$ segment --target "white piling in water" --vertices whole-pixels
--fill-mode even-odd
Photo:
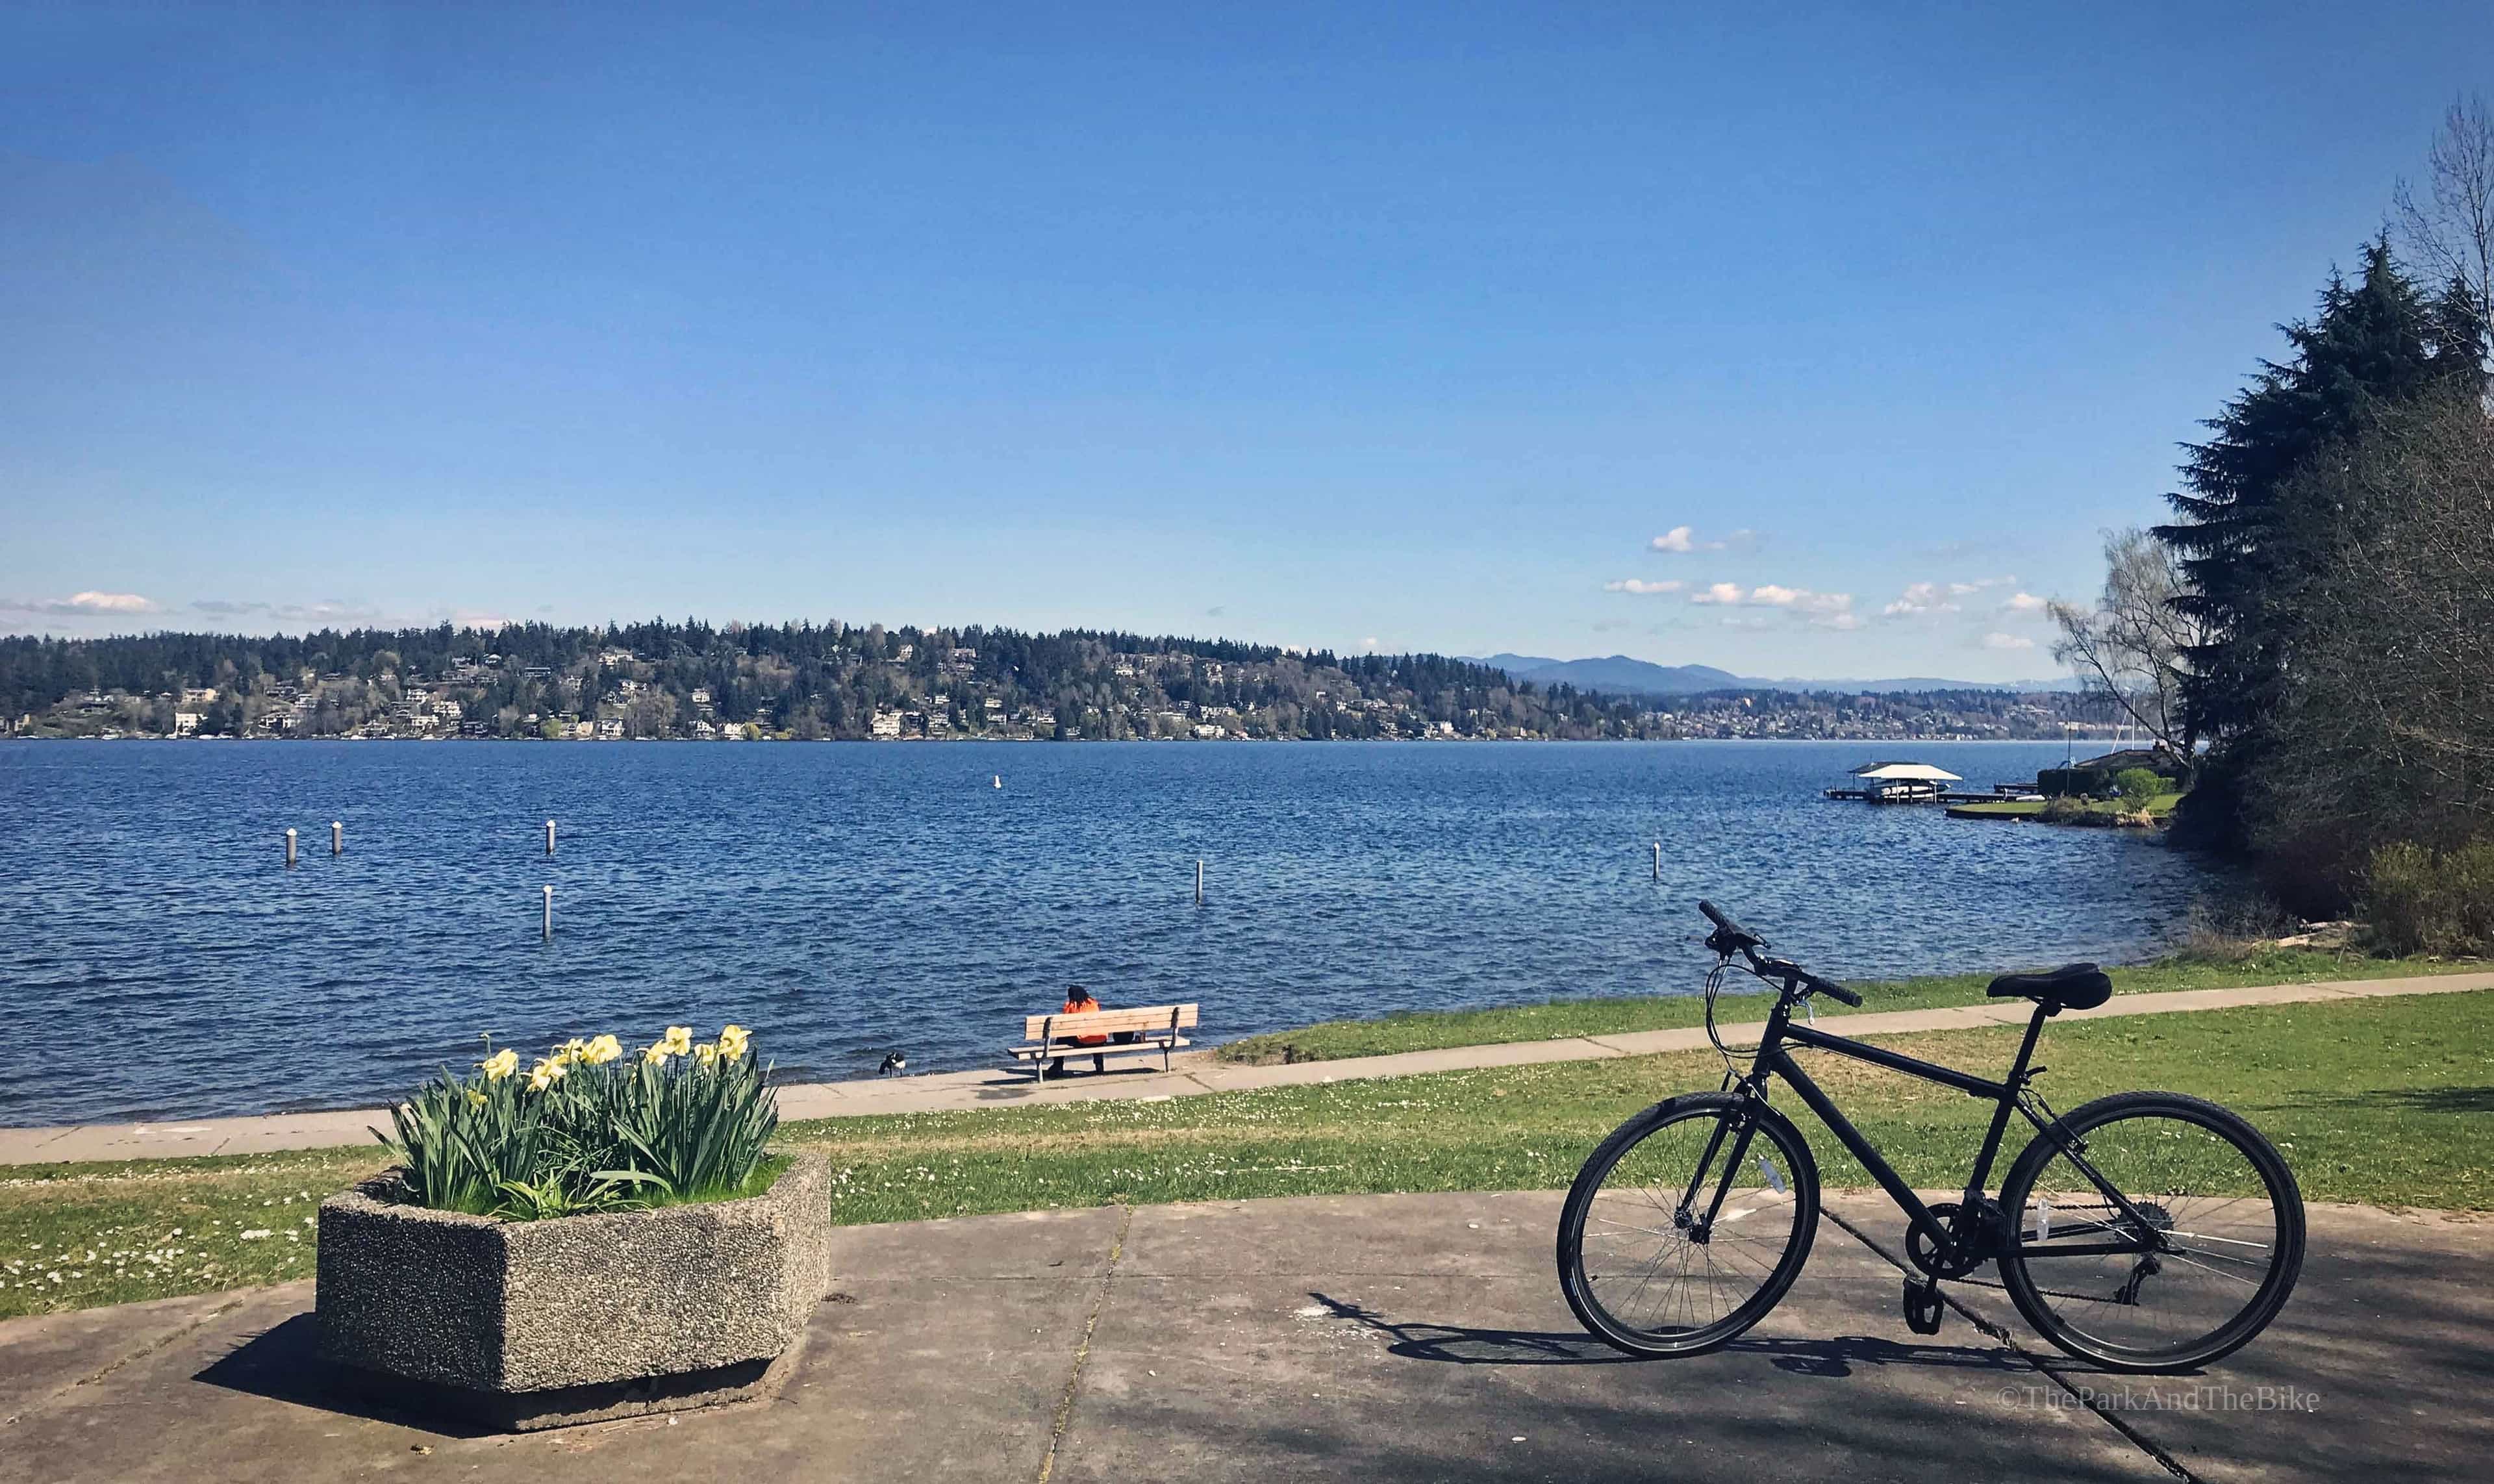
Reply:
[[[991,786],[996,789],[1000,789],[1003,787],[1000,775],[991,775]]]
[[[1658,839],[1653,843],[1653,871],[1652,878],[1654,882],[1659,883],[1661,879],[1660,867],[1661,854],[1661,847]]]
[[[1205,868],[1203,860],[1200,857],[1197,865],[1194,899],[1196,905],[1201,906],[1204,900],[1204,876]]]
[[[543,909],[541,935],[546,940],[550,941],[552,934],[552,905],[554,890],[550,884],[543,888]]]
[[[556,821],[550,818],[545,823],[545,854],[549,857],[556,855]]]
[[[285,833],[286,849],[285,854],[286,865],[290,868],[296,864],[297,857],[297,831],[289,827]]]
[[[332,853],[333,857],[343,856],[343,822],[332,821]]]

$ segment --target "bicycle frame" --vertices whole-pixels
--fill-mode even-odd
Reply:
[[[2013,1110],[2023,1114],[2041,1136],[2054,1136],[2050,1125],[2022,1099],[2033,1052],[2053,1007],[2037,1004],[2008,1077],[1997,1081],[1791,1021],[1794,995],[1785,994],[1770,1015],[1751,1070],[1738,1085],[1763,1102],[1768,1078],[1780,1076],[1887,1193],[1943,1259],[1961,1257],[1961,1243],[1981,1241],[1978,1212]],[[1828,1051],[1959,1090],[1995,1106],[1959,1207],[1957,1229],[1951,1231],[1793,1058],[1786,1043]],[[2027,1249],[2030,1253],[2076,1257],[2147,1253],[2163,1245],[2153,1239],[2056,1245]],[[2084,1160],[2079,1147],[2062,1145],[2063,1153],[2144,1232],[2153,1228],[2137,1207]],[[1711,1226],[1749,1147],[1755,1125],[1744,1121],[1704,1221]],[[1723,1126],[1719,1124],[1684,1196],[1683,1209],[1693,1202],[1718,1149]],[[2014,1244],[2019,1227],[2013,1226],[2003,1239]]]

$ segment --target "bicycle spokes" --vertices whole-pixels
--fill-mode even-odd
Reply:
[[[2194,1345],[2225,1330],[2256,1303],[2282,1256],[2284,1216],[2254,1158],[2222,1131],[2186,1118],[2151,1114],[2127,1117],[2087,1132],[2082,1153],[2057,1149],[2037,1176],[2020,1213],[2016,1256],[2051,1318],[2081,1342],[2124,1354],[2151,1355]]]
[[[1780,1136],[1740,1115],[1723,1100],[1707,1099],[1700,1107],[1657,1119],[1598,1153],[1571,1196],[1562,1243],[1570,1297],[1598,1334],[1639,1353],[1677,1353],[1709,1346],[1748,1325],[1774,1303],[1807,1251],[1811,1211],[1784,1173],[1794,1157],[1779,1145]]]

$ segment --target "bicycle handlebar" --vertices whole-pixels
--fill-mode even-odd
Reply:
[[[1840,984],[1805,973],[1803,979],[1814,992],[1824,993],[1852,1008],[1860,1008],[1864,1002],[1862,995]]]
[[[1798,986],[1803,993],[1824,993],[1849,1007],[1860,1008],[1864,1002],[1862,995],[1843,985],[1812,974],[1788,960],[1760,957],[1755,950],[1765,945],[1765,940],[1729,918],[1712,903],[1701,899],[1697,904],[1701,913],[1716,924],[1716,931],[1708,935],[1706,945],[1727,958],[1737,952],[1748,957],[1752,971],[1763,977],[1783,979],[1788,990]]]
[[[1765,940],[1730,919],[1711,902],[1701,899],[1697,904],[1700,912],[1716,924],[1717,930],[1706,939],[1709,946],[1727,955],[1731,953],[1765,946]]]

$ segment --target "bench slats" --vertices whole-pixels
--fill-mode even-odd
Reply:
[[[1054,1059],[1058,1057],[1075,1058],[1090,1054],[1110,1055],[1147,1053],[1157,1055],[1165,1048],[1177,1049],[1190,1047],[1194,1043],[1182,1037],[1153,1038],[1134,1042],[1089,1046],[1062,1041],[1043,1045],[1033,1044],[1009,1047],[1006,1054],[1018,1060]]]
[[[1026,1016],[1023,1036],[1028,1045],[1007,1048],[1010,1059],[1028,1064],[1041,1081],[1047,1080],[1048,1063],[1059,1057],[1158,1055],[1167,1071],[1171,1050],[1191,1044],[1177,1032],[1199,1025],[1199,1005],[1186,1004],[1107,1010],[1072,1015],[1061,1013]],[[1105,1038],[1124,1035],[1128,1040],[1083,1045],[1082,1038]]]
[[[1047,1035],[1049,1022],[1053,1020],[1058,1040],[1074,1034],[1092,1035],[1149,1030],[1189,1029],[1199,1025],[1198,1004],[1177,1005],[1106,1010],[1076,1015],[1062,1014],[1027,1015],[1022,1038],[1035,1042]]]

